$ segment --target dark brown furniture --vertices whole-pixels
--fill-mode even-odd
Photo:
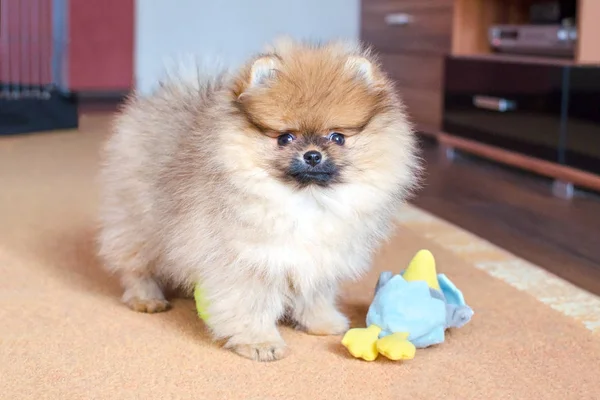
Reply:
[[[419,131],[433,136],[450,150],[458,149],[556,179],[555,194],[567,197],[571,195],[574,184],[593,189],[600,190],[600,109],[594,106],[600,95],[600,89],[593,83],[600,75],[600,0],[577,0],[577,17],[578,41],[574,59],[564,59],[494,54],[488,45],[487,30],[493,24],[525,23],[532,0],[362,0],[361,38],[380,54],[383,66],[394,79],[411,116]],[[518,106],[505,114],[485,107],[487,101],[497,102],[500,98]]]
[[[452,43],[453,0],[362,0],[361,36],[363,40],[373,46],[380,55],[383,66],[395,80],[413,120],[417,123],[419,129],[426,132],[436,132],[441,128],[442,112],[442,83],[444,56],[451,51]]]

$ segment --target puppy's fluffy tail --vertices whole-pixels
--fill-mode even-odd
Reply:
[[[189,54],[163,60],[163,71],[158,80],[157,85],[151,93],[153,95],[164,95],[168,93],[178,96],[202,96],[207,94],[222,86],[231,73],[221,58],[215,57],[207,58],[209,57],[201,58]]]
[[[177,130],[173,124],[178,123],[186,127],[179,127],[180,130],[189,129],[189,124],[193,123],[197,114],[211,104],[214,104],[218,93],[228,86],[228,77],[230,72],[218,58],[207,58],[203,59],[190,55],[163,60],[162,74],[149,92],[141,92],[135,89],[121,107],[121,111],[113,121],[113,130],[122,132],[155,131],[159,125],[163,129]]]

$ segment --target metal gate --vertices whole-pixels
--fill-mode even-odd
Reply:
[[[56,23],[64,23],[64,9],[68,1],[44,0],[0,0],[0,135],[73,128],[77,126],[77,109],[75,99],[59,91],[53,79],[56,75],[53,66],[53,59],[56,52],[62,50],[56,47],[59,34],[62,30]]]

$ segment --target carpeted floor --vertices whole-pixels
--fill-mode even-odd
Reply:
[[[190,300],[176,300],[172,311],[154,316],[131,312],[118,302],[120,292],[115,280],[103,274],[94,258],[92,241],[95,194],[96,151],[106,129],[106,118],[85,118],[81,132],[49,134],[0,139],[0,399],[364,399],[600,399],[600,300],[473,236],[411,206],[400,214],[397,236],[380,252],[371,274],[346,288],[342,304],[356,326],[362,326],[378,274],[383,269],[401,270],[419,248],[429,248],[436,255],[439,271],[447,274],[461,288],[476,313],[470,325],[449,334],[444,345],[419,351],[413,361],[397,364],[383,359],[370,363],[349,358],[338,337],[313,337],[284,328],[283,333],[293,354],[277,363],[257,364],[211,345]]]

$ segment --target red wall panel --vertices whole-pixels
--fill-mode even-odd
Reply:
[[[68,85],[70,90],[74,91],[95,92],[128,91],[133,87],[134,55],[134,33],[135,7],[134,0],[71,0],[69,4],[68,17],[68,33],[69,37],[68,54]]]

